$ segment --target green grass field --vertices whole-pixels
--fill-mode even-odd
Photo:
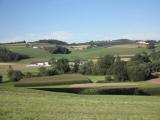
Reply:
[[[56,76],[48,77],[41,77],[29,79],[24,79],[16,83],[8,82],[10,83],[0,83],[0,120],[160,120],[159,112],[160,110],[160,84],[156,84],[148,82],[140,82],[112,83],[94,83],[105,79],[105,76],[86,76],[76,75],[67,77],[66,75],[61,75],[57,77]],[[38,49],[19,47],[8,46],[12,51],[28,55],[33,58],[20,61],[13,65],[14,69],[21,70],[24,72],[32,71],[33,72],[37,72],[37,68],[27,68],[24,64],[29,63],[36,61],[40,61],[47,60],[52,57],[58,58],[63,57],[69,58],[71,60],[78,58],[85,59],[90,59],[105,55],[105,54],[120,55],[131,55],[148,50],[144,48],[94,48],[82,50],[73,50],[71,54],[67,55],[52,55],[46,51],[42,49]],[[113,88],[117,90],[123,89],[123,91],[129,88],[137,88],[146,92],[152,96],[128,95],[87,95],[89,92],[97,92],[105,90],[109,90]],[[86,88],[90,90],[84,91],[85,95],[80,94],[64,93],[67,91],[55,92],[32,89],[34,85],[39,85],[33,88],[45,88],[43,89],[62,88]],[[0,74],[5,75],[9,65],[0,65]],[[31,87],[14,87],[15,84],[23,85],[26,84]],[[95,82],[91,83],[86,77]],[[97,88],[93,91],[89,88]],[[86,84],[79,84],[77,83],[90,83]],[[45,84],[51,86],[42,86]],[[4,78],[5,80],[8,78]]]
[[[149,51],[145,48],[106,48],[102,47],[86,49],[82,50],[72,50],[71,54],[51,54],[43,49],[37,48],[38,49],[31,48],[19,47],[15,47],[11,46],[13,47],[7,47],[11,50],[18,53],[25,54],[31,57],[32,58],[20,61],[20,63],[30,63],[36,61],[43,61],[48,60],[53,57],[58,58],[65,57],[63,58],[68,58],[69,60],[73,60],[78,58],[84,60],[97,58],[103,56],[107,54],[116,55],[131,55],[145,51]]]
[[[94,82],[100,81],[104,81],[105,79],[105,75],[87,75],[88,78]]]
[[[43,91],[29,89],[23,88],[17,88],[13,87],[13,83],[5,83],[0,85],[0,120],[159,120],[160,118],[159,114],[160,108],[160,97],[156,96],[130,96],[98,95],[80,95],[64,93],[60,93]]]
[[[78,74],[64,74],[62,75],[58,75],[47,77],[37,77],[29,78],[25,78],[14,84],[16,85],[14,86],[23,87],[37,86],[41,86],[56,85],[72,84],[88,83],[91,83],[91,80],[90,80],[86,77],[82,75]]]

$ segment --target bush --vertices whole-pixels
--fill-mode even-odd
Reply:
[[[24,76],[24,75],[21,71],[10,69],[8,72],[8,77],[10,81],[17,81],[21,80]]]
[[[113,81],[113,80],[111,75],[107,75],[106,77],[105,75],[105,81],[109,82]]]

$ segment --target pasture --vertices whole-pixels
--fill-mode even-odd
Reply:
[[[148,52],[147,48],[124,48],[126,47],[122,48],[109,48],[101,47],[91,48],[80,50],[71,49],[71,54],[51,54],[47,51],[41,48],[35,48],[17,47],[11,46],[7,48],[11,49],[10,50],[18,53],[25,54],[31,57],[30,59],[26,59],[19,62],[17,63],[30,63],[38,61],[46,61],[53,57],[56,58],[66,58],[72,61],[72,60],[77,59],[85,60],[90,59],[96,59],[107,54],[115,55],[126,56],[135,55],[133,54],[144,52],[144,51]]]
[[[159,120],[160,118],[159,114],[160,108],[160,98],[157,96],[128,96],[120,95],[122,96],[114,95],[81,95],[66,93],[60,93],[44,91],[34,90],[25,88],[17,87],[13,87],[13,83],[4,83],[0,85],[0,120],[57,120],[112,120]]]

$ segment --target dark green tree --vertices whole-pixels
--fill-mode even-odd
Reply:
[[[73,69],[72,67],[72,72],[76,73],[77,72],[79,71],[80,65],[80,59],[76,59],[74,62]]]
[[[150,62],[150,60],[148,54],[145,52],[141,53],[139,53],[132,57],[131,60],[132,61],[136,61],[140,63],[145,63]]]
[[[147,47],[148,49],[153,50],[155,49],[155,44],[152,42],[148,44]]]
[[[124,81],[128,80],[128,78],[127,67],[126,62],[120,60],[120,58],[118,57],[115,62],[110,69],[110,72],[113,74],[115,82],[116,81]]]
[[[151,71],[150,67],[146,64],[142,64],[137,66],[132,66],[128,67],[128,75],[130,80],[133,81],[143,81],[149,79],[150,79],[151,75]]]
[[[99,67],[99,72],[102,74],[106,74],[107,71],[114,62],[115,58],[114,56],[110,55],[105,55],[105,56],[100,58],[97,63]]]
[[[89,74],[87,75],[92,74],[93,74],[94,67],[94,63],[91,61],[89,61],[80,66],[80,73],[83,74]]]
[[[58,60],[56,66],[56,70],[57,68],[58,73],[66,73],[70,71],[70,68],[68,59],[62,58]]]
[[[159,61],[160,59],[160,51],[156,52],[152,52],[150,55],[150,59],[153,61]]]

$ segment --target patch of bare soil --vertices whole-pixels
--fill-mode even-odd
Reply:
[[[156,84],[160,84],[160,78],[156,78],[158,79],[153,79],[148,81],[148,82]]]

